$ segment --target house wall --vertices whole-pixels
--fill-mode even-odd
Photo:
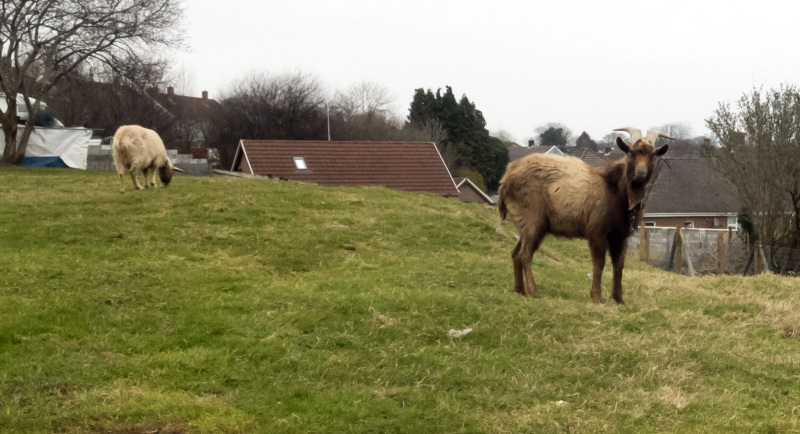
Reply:
[[[716,226],[714,221],[715,217],[699,217],[695,216],[675,217],[650,217],[644,216],[643,219],[646,222],[655,222],[657,227],[664,227],[673,228],[677,226],[684,227],[687,221],[694,221],[694,228],[717,229],[723,229],[727,228],[727,215],[716,216],[717,220]]]
[[[472,189],[466,186],[461,186],[459,197],[462,202],[475,203],[482,203],[487,204],[486,200],[479,194]]]

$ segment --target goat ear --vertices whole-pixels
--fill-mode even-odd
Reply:
[[[624,141],[621,137],[617,137],[616,139],[616,143],[619,149],[623,151],[623,152],[627,154],[631,152],[630,148]]]
[[[665,144],[660,147],[656,149],[655,154],[658,156],[662,156],[665,154],[666,154],[669,149],[669,145],[667,144]]]

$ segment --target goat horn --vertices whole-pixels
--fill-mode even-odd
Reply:
[[[168,158],[167,159],[167,166],[171,169],[178,172],[184,173],[184,170],[181,169],[173,165],[172,161]]]
[[[654,145],[655,145],[656,141],[659,137],[667,138],[668,139],[675,140],[674,138],[667,135],[660,131],[656,130],[648,130],[646,138]]]
[[[633,144],[637,141],[642,138],[642,135],[641,130],[631,127],[624,127],[622,128],[615,129],[612,131],[622,131],[627,132],[630,136],[629,143]]]

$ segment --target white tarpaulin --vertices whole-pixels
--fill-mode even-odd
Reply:
[[[35,127],[30,136],[25,156],[29,164],[24,161],[23,165],[40,166],[35,161],[39,159],[52,159],[58,156],[66,166],[86,170],[89,141],[92,135],[92,130],[83,128],[51,128]],[[0,132],[0,153],[5,146],[5,140]],[[22,133],[23,125],[19,125],[18,138]]]

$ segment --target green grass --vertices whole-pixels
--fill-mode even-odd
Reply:
[[[800,280],[775,276],[690,278],[661,272],[630,259],[624,278],[626,306],[590,304],[590,259],[584,242],[548,238],[533,263],[542,298],[535,300],[514,295],[510,256],[513,228],[504,236],[494,231],[499,224],[494,210],[426,194],[413,194],[377,188],[327,188],[290,182],[213,178],[177,178],[170,188],[119,194],[116,174],[69,170],[3,168],[0,179],[0,432],[433,432],[787,432],[800,431]],[[475,329],[462,339],[450,339],[448,329]],[[604,287],[612,282],[607,269]]]

